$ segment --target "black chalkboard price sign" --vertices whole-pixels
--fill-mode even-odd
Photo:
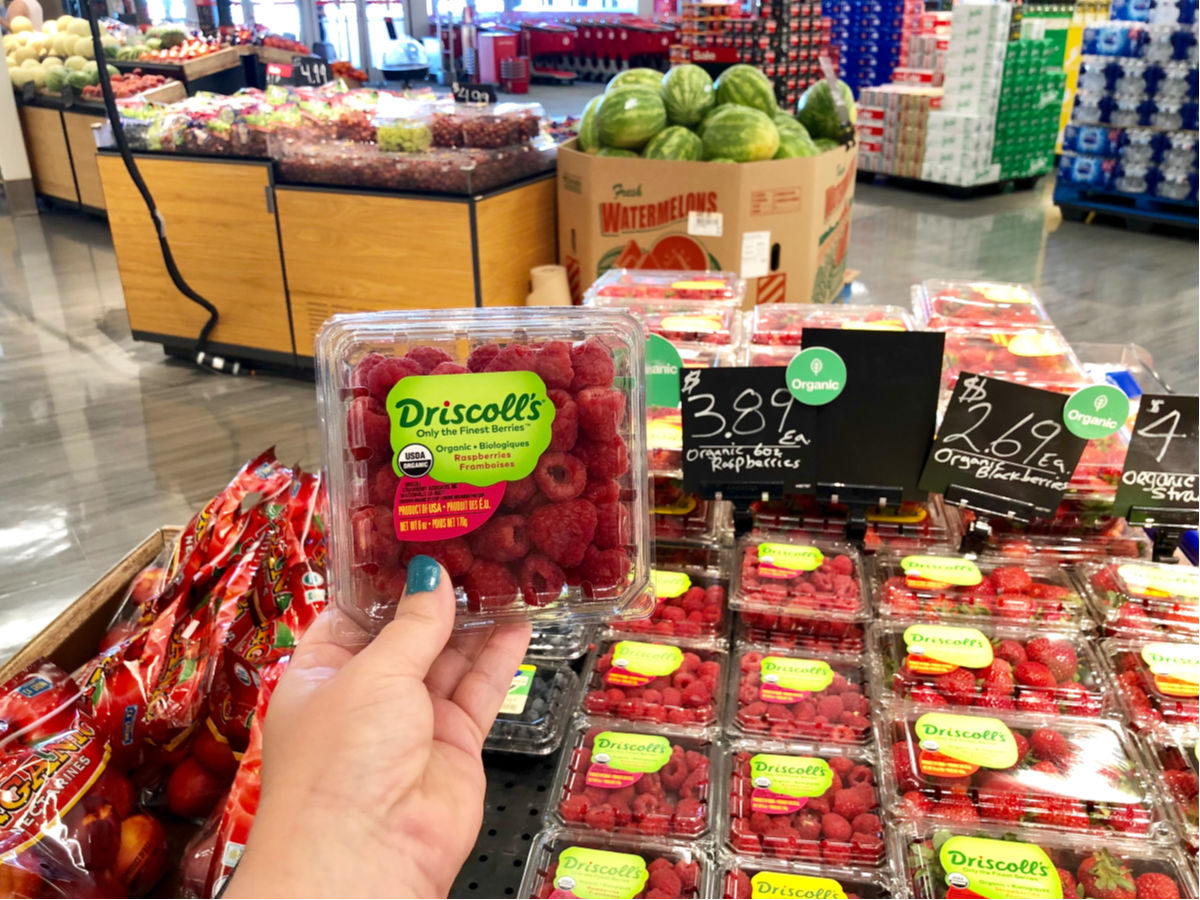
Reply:
[[[683,477],[687,488],[712,498],[717,492],[737,494],[739,486],[755,485],[754,494],[812,491],[815,466],[814,408],[799,403],[787,388],[784,367],[685,369],[681,375],[681,406],[683,433]]]
[[[331,79],[328,63],[319,57],[297,55],[292,58],[292,83],[297,86],[306,86],[319,87],[328,83]]]
[[[497,99],[495,85],[460,82],[453,82],[451,86],[455,101],[459,103],[474,104],[495,103]]]
[[[1087,442],[1066,429],[1062,413],[1068,396],[963,371],[959,377],[938,434],[927,458],[920,482],[920,489],[944,493],[949,502],[961,502],[986,514],[1026,519],[1051,516],[1058,506]]]
[[[1200,504],[1200,477],[1198,473],[1200,398],[1193,395],[1161,395],[1143,394],[1141,399],[1114,505],[1114,514],[1141,524],[1169,524],[1197,527]]]

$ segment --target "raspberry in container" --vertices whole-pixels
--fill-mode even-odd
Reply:
[[[584,723],[574,732],[569,745],[565,748],[552,791],[558,821],[569,826],[604,834],[654,836],[685,840],[705,839],[711,830],[713,811],[711,785],[714,744],[701,737],[661,734],[656,726]]]
[[[653,610],[648,618],[618,620],[610,623],[610,632],[617,633],[662,637],[690,642],[710,642],[724,639],[726,632],[726,591],[723,579],[715,575],[682,568],[671,568],[657,566],[651,570],[651,582],[655,603]]]
[[[724,856],[718,869],[717,893],[713,895],[728,900],[748,900],[767,897],[795,897],[862,898],[870,900],[895,896],[887,871],[874,871],[822,865],[818,866],[793,866],[777,861],[739,855]]]
[[[1192,736],[1181,741],[1172,740],[1154,741],[1146,748],[1146,753],[1157,766],[1159,770],[1154,774],[1155,782],[1162,785],[1163,802],[1174,821],[1182,839],[1191,853],[1195,855],[1200,847],[1200,775],[1198,775],[1196,738]]]
[[[1102,632],[1108,636],[1125,639],[1149,638],[1195,642],[1200,635],[1200,570],[1188,566],[1119,559],[1082,563],[1076,570]]]
[[[1064,719],[1060,715],[950,709],[921,703],[892,706],[876,723],[888,811],[899,821],[946,825],[983,823],[1109,838],[1117,836],[1168,843],[1173,837],[1140,753],[1121,722],[1108,719]]]
[[[950,554],[931,549],[917,555],[879,554],[873,560],[873,593],[880,613],[885,616],[955,624],[978,622],[1011,625],[1051,625],[1060,629],[1091,629],[1092,623],[1083,600],[1063,568],[1029,564],[1016,564],[1010,559]]]
[[[707,896],[714,866],[710,854],[693,843],[651,838],[608,837],[571,828],[549,828],[535,837],[518,894],[523,898],[595,898],[601,900],[612,898],[675,898],[686,900]]]
[[[1089,385],[1091,381],[1065,339],[1056,329],[971,330],[954,330],[946,333],[943,362],[943,388],[948,393],[952,391],[962,370],[1006,381],[1043,386],[1083,387]]]
[[[1005,711],[1014,710],[1090,718],[1111,711],[1109,689],[1090,640],[1078,632],[981,625],[977,627],[883,620],[872,626],[872,645],[879,674],[880,696],[883,701],[908,700],[922,703]]]
[[[701,731],[718,726],[723,705],[728,656],[723,650],[700,648],[687,649],[669,643],[617,639],[602,641],[584,675],[583,711],[592,719],[617,720],[616,727],[649,723]]]
[[[685,490],[681,479],[676,477],[654,476],[652,480],[653,498],[651,518],[655,539],[671,541],[725,541],[732,533],[732,508],[730,502],[706,500],[699,495]]]
[[[955,547],[962,537],[957,510],[947,508],[940,495],[935,494],[922,501],[905,501],[894,507],[871,507],[866,510],[867,527],[861,544],[865,554],[883,550],[913,549],[938,544]],[[755,528],[774,533],[792,533],[792,537],[803,537],[806,533],[845,537],[849,511],[847,506],[819,501],[810,495],[790,495],[780,499],[753,501],[750,506]]]
[[[315,354],[333,518],[330,541],[332,588],[337,601],[360,626],[375,632],[388,621],[403,588],[407,562],[416,554],[430,554],[446,567],[457,591],[459,625],[518,620],[583,623],[640,613],[649,580],[649,530],[645,467],[642,332],[628,316],[613,310],[532,309],[442,310],[340,315],[329,320],[317,336]]]
[[[1200,724],[1200,646],[1194,642],[1141,640],[1128,642],[1109,638],[1102,643],[1102,650],[1114,675],[1117,696],[1133,728],[1141,732],[1160,735],[1185,734],[1195,735]]]
[[[647,333],[660,335],[673,343],[702,343],[726,345],[737,343],[740,336],[740,312],[745,292],[745,282],[732,272],[705,271],[610,269],[598,278],[585,294],[584,305],[625,308],[644,324]]]
[[[886,863],[877,766],[874,755],[823,749],[796,750],[792,745],[768,742],[740,741],[728,750],[722,775],[729,783],[720,793],[727,804],[722,810],[722,838],[731,852],[744,856],[766,857],[782,863],[804,862],[872,868]]]
[[[816,624],[810,617],[796,617],[772,613],[740,612],[738,616],[737,641],[762,645],[773,650],[852,654],[861,653],[866,646],[867,621],[852,621],[832,620]]]
[[[870,719],[871,707],[866,666],[860,657],[834,654],[808,655],[803,651],[784,651],[756,645],[739,644],[734,654],[736,670],[731,671],[727,720],[727,731],[746,736],[764,736],[783,741],[807,741],[851,747],[863,747],[870,743]]]
[[[1099,846],[1094,838],[1031,831],[1010,826],[986,827],[965,820],[948,825],[906,823],[892,830],[892,852],[901,869],[897,895],[916,898],[1009,897],[1047,898],[1104,897],[1137,898],[1146,900],[1197,896],[1195,881],[1191,867],[1173,847],[1107,838]]]
[[[529,656],[544,660],[561,661],[571,661],[584,656],[590,648],[596,630],[591,626],[569,626],[543,625],[533,630],[527,652]]]
[[[961,328],[1005,328],[1039,326],[1051,327],[1052,323],[1041,302],[1030,286],[1021,284],[979,281],[955,281],[929,278],[914,289],[913,302],[916,318],[928,331]]]
[[[527,657],[519,667],[484,744],[485,750],[537,756],[544,756],[556,751],[564,739],[579,692],[579,679],[569,667]]]
[[[882,305],[825,305],[801,303],[763,304],[755,307],[750,316],[748,339],[754,351],[766,346],[778,345],[796,348],[801,344],[803,330],[807,328],[896,331],[904,332],[915,330],[915,324],[909,312],[901,307]]]

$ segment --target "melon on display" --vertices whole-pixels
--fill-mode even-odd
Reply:
[[[80,18],[76,18],[72,17],[67,30],[79,37],[89,36],[91,32],[89,24],[87,20]]]
[[[669,126],[651,138],[642,151],[642,156],[647,159],[681,160],[696,161],[701,160],[703,148],[701,140],[695,133],[682,126]]]
[[[587,102],[581,117],[578,133],[578,145],[581,150],[588,153],[594,153],[600,146],[596,111],[604,95],[598,95]]]
[[[806,132],[788,129],[781,129],[780,134],[780,142],[774,158],[779,159],[809,157],[820,155],[820,151]]]
[[[819,152],[823,153],[835,149],[840,146],[838,142],[834,140],[826,138],[821,138],[813,141]]]
[[[606,91],[596,111],[599,138],[602,145],[607,147],[640,150],[651,137],[666,126],[666,112],[658,92],[640,87],[619,87]]]
[[[823,78],[806,88],[799,100],[796,115],[797,120],[804,125],[814,140],[822,138],[838,139],[842,136],[843,125],[835,103],[829,81]],[[852,92],[848,85],[838,79],[837,85],[848,114],[850,125],[856,122],[856,110]]]
[[[773,85],[763,72],[752,66],[745,64],[736,64],[723,71],[718,77],[715,83],[717,103],[721,105],[734,104],[756,109],[769,116],[773,116],[778,107]]]
[[[70,71],[63,66],[60,66],[46,70],[45,81],[45,86],[48,91],[59,93],[67,82]]]
[[[662,79],[661,94],[669,121],[674,125],[697,126],[715,105],[717,98],[712,79],[702,67],[691,64],[683,64],[672,68]]]
[[[663,80],[663,73],[657,70],[648,68],[632,68],[620,72],[611,78],[606,87],[606,92],[618,87],[630,87],[637,86],[644,87],[654,90],[658,90]]]
[[[9,27],[13,34],[30,33],[34,31],[31,20],[25,16],[15,16],[10,20]]]
[[[779,148],[780,136],[774,123],[768,115],[756,109],[735,105],[719,107],[705,125],[702,141],[705,159],[726,158],[741,162],[767,160],[773,158]]]
[[[86,59],[94,59],[94,47],[91,36],[78,38],[73,49],[74,54],[84,57]]]
[[[64,62],[65,67],[73,71],[83,70],[86,66],[88,61],[83,56],[73,55],[67,58]]]
[[[620,158],[639,158],[637,153],[629,150],[607,147],[602,147],[597,150],[595,155],[599,157]]]

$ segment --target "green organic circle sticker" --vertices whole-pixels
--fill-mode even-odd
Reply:
[[[1079,389],[1069,396],[1064,407],[1063,417],[1067,430],[1078,437],[1090,440],[1104,438],[1116,432],[1122,427],[1129,415],[1129,400],[1123,391],[1113,385],[1097,384]]]
[[[806,405],[818,406],[827,404],[839,396],[845,386],[847,378],[846,366],[839,354],[827,348],[813,346],[798,353],[787,366],[786,377],[789,390],[796,400]]]
[[[565,849],[559,854],[558,865],[555,876],[555,888],[563,893],[581,898],[612,898],[616,900],[628,900],[641,893],[648,878],[648,871],[643,857],[632,854],[572,846]]]
[[[1030,900],[1050,900],[1063,897],[1063,888],[1055,866],[1045,851],[1035,844],[987,838],[952,836],[940,847],[939,860],[945,873],[946,885],[969,896],[988,898],[1026,898]]]
[[[984,768],[1003,769],[1015,765],[1018,760],[1018,747],[1012,732],[1005,723],[995,718],[936,713],[927,713],[917,719],[914,729],[920,748],[923,752],[949,758]]]
[[[909,582],[910,587],[924,586],[912,583],[918,579],[931,585],[977,586],[982,582],[982,573],[974,562],[965,558],[916,555],[910,555],[901,559],[901,568]]]
[[[683,366],[680,354],[672,343],[660,335],[650,333],[646,340],[646,406],[652,408],[657,407],[678,408],[680,404],[680,372]]]
[[[974,628],[917,624],[908,627],[903,634],[907,653],[946,663],[973,668],[984,668],[993,662],[994,656],[992,644],[982,632]]]
[[[829,898],[829,900],[844,900],[847,896],[841,884],[833,879],[823,877],[763,871],[754,875],[751,879],[751,900],[764,900],[778,898]]]
[[[692,584],[690,577],[686,573],[671,571],[663,571],[651,568],[650,576],[656,599],[668,599],[680,596],[688,590]]]
[[[618,732],[602,732],[597,734],[593,742],[591,761],[622,772],[635,773],[657,772],[670,760],[671,746],[667,738],[660,736]]]

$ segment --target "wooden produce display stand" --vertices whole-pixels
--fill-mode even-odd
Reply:
[[[240,53],[237,47],[229,47],[194,59],[168,63],[150,60],[109,60],[122,73],[138,69],[147,74],[159,74],[182,82],[189,96],[201,90],[230,94],[246,86]]]
[[[19,108],[19,116],[36,192],[43,196],[71,203],[79,203],[79,199],[67,137],[60,108],[38,104],[22,104]]]

